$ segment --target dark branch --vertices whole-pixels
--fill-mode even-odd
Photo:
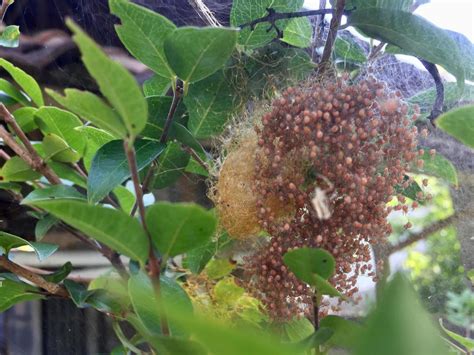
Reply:
[[[160,142],[162,143],[166,143],[175,113],[180,101],[181,101],[182,96],[183,92],[182,82],[178,80],[176,84],[176,88],[175,89],[171,106],[167,116],[163,130],[163,132],[160,138]]]
[[[320,73],[324,73],[328,69],[330,64],[332,51],[337,36],[343,13],[344,15],[345,0],[337,0],[337,3],[330,24],[328,35],[323,52],[321,60],[319,64],[319,69]]]
[[[435,100],[433,104],[432,110],[428,118],[432,123],[438,116],[442,114],[443,110],[444,100],[444,86],[441,79],[440,74],[435,64],[429,62],[419,58],[420,61],[427,70],[431,75],[435,83],[436,89],[436,96]]]

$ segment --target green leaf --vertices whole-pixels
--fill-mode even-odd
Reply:
[[[343,62],[356,63],[363,63],[367,61],[366,55],[362,47],[356,41],[353,36],[337,36],[334,46],[334,55],[336,56],[336,60],[342,60]]]
[[[81,202],[73,200],[45,200],[31,203],[62,220],[73,227],[107,245],[118,252],[127,256],[144,264],[147,258],[148,252],[148,243],[146,235],[139,222],[139,221],[120,211],[100,206],[94,206]]]
[[[351,9],[355,7],[359,9],[360,8],[369,8],[374,7],[392,9],[398,10],[409,11],[413,3],[413,0],[355,0],[349,0],[346,4],[346,8]],[[333,0],[330,1],[333,3]]]
[[[90,92],[73,89],[66,89],[63,96],[47,88],[46,92],[57,102],[69,110],[75,113],[84,119],[89,121],[99,128],[103,129],[117,138],[124,138],[127,134],[126,128],[118,114],[104,102],[101,98]]]
[[[11,25],[5,27],[0,35],[0,46],[12,48],[18,47],[20,35],[19,26]]]
[[[282,41],[296,47],[305,48],[309,47],[311,45],[312,35],[313,30],[310,22],[308,18],[304,17],[300,18],[295,18],[290,20],[284,30],[283,35]]]
[[[25,133],[29,133],[37,128],[37,125],[35,121],[35,115],[37,111],[38,110],[32,107],[23,107],[16,110],[12,113],[15,118],[16,121],[20,127]]]
[[[154,76],[146,80],[143,84],[143,91],[146,97],[153,96],[161,96],[166,94],[171,86],[171,82],[169,78],[166,78],[158,75],[154,75]]]
[[[301,341],[313,334],[315,330],[313,325],[308,319],[303,317],[299,319],[292,319],[291,321],[284,323],[284,329],[286,334],[291,342],[296,342]]]
[[[457,172],[453,164],[448,160],[440,154],[436,154],[432,157],[428,149],[425,149],[424,155],[420,158],[425,162],[422,168],[418,168],[415,163],[412,169],[417,172],[424,174],[438,177],[453,185],[454,186],[458,186],[458,179]]]
[[[174,71],[185,84],[201,80],[211,75],[222,67],[227,61],[234,49],[237,39],[238,31],[228,28],[208,28],[186,27],[180,27],[167,36],[164,43],[164,49],[168,62]]]
[[[164,52],[164,45],[165,39],[176,27],[172,22],[165,17],[146,8],[124,0],[109,0],[110,11],[121,19],[121,25],[116,25],[115,28],[119,38],[132,55],[146,65],[156,73],[167,78],[173,78],[175,75],[166,58]]]
[[[71,166],[59,162],[55,162],[51,161],[52,162],[48,162],[48,166],[61,178],[69,181],[81,187],[86,188],[86,182],[84,177],[82,176],[75,170]]]
[[[218,281],[214,287],[213,292],[214,297],[217,302],[230,306],[235,306],[240,298],[244,295],[245,291],[244,289],[236,284],[234,278],[230,277],[231,278],[226,278]]]
[[[113,191],[113,192],[116,197],[118,201],[120,206],[125,213],[130,214],[135,204],[136,200],[135,194],[125,187],[126,186],[118,185]]]
[[[188,94],[184,99],[184,103],[189,112],[188,128],[195,137],[201,139],[208,138],[221,133],[235,112],[238,104],[236,94],[229,84],[229,79],[224,75],[223,71],[219,71],[212,76],[190,86]]]
[[[161,304],[156,293],[152,282],[144,272],[141,271],[136,274],[131,276],[128,283],[128,290],[130,299],[134,310],[143,325],[152,334],[161,334]],[[172,307],[175,307],[188,314],[192,313],[192,305],[190,299],[186,293],[177,282],[169,278],[162,276],[160,279],[160,287],[161,297],[164,302]],[[175,326],[174,322],[170,321],[169,327],[172,335],[177,335],[182,334],[182,330]]]
[[[16,282],[7,279],[5,280],[0,280],[0,314],[16,304],[22,302],[37,300],[45,298],[41,294],[31,293],[38,290],[24,283]]]
[[[367,328],[359,339],[357,348],[355,352],[356,355],[379,354],[390,355],[411,354],[444,355],[448,353],[446,348],[428,312],[423,308],[418,299],[416,293],[406,279],[399,272],[386,287],[376,308],[369,316],[366,324]]]
[[[198,343],[192,340],[177,338],[166,336],[155,335],[155,336],[146,339],[160,354],[165,355],[187,354],[198,355],[205,355],[209,353]]]
[[[185,172],[200,175],[205,177],[209,177],[209,170],[204,167],[196,160],[192,157],[191,158],[188,164],[185,169]],[[208,160],[205,157],[204,159],[200,158],[204,161]]]
[[[421,188],[417,182],[413,180],[407,188],[403,188],[403,187],[399,185],[394,187],[396,192],[404,196],[409,198],[414,201],[417,201],[421,203],[424,203],[423,199],[418,198],[418,193],[423,192]],[[405,176],[405,180],[408,179],[408,176]]]
[[[217,251],[217,242],[211,241],[204,245],[189,251],[186,253],[185,266],[195,274],[199,274],[201,272]]]
[[[67,199],[85,201],[85,196],[79,192],[74,188],[70,186],[62,185],[56,185],[48,187],[34,190],[30,193],[22,200],[22,204],[34,204],[37,202],[53,200],[58,199]]]
[[[68,19],[67,24],[74,34],[73,38],[82,53],[82,59],[89,72],[97,82],[102,93],[116,110],[120,115],[123,122],[126,127],[129,134],[134,137],[140,133],[145,126],[147,118],[147,106],[145,100],[137,83],[133,76],[123,67],[108,57],[98,46],[95,42],[91,39],[72,21]]]
[[[101,147],[97,152],[92,161],[87,185],[88,193],[88,198],[90,202],[95,203],[100,201],[118,185],[128,179],[131,175],[127,159],[123,145],[123,141],[119,140],[113,140]],[[164,149],[164,145],[155,141],[147,140],[138,140],[134,143],[135,147],[138,170],[142,169],[149,165]]]
[[[362,336],[363,328],[360,324],[334,315],[329,315],[320,320],[320,326],[332,330],[333,334],[328,341],[327,344],[331,346],[339,347],[347,349],[354,349],[357,345],[360,338]]]
[[[64,280],[64,285],[69,293],[71,297],[71,298],[76,305],[76,306],[80,308],[84,308],[86,305],[86,299],[94,292],[88,290],[85,285],[82,284],[71,280]]]
[[[46,280],[50,282],[56,283],[60,283],[61,282],[69,275],[72,270],[72,264],[68,261],[59,269],[55,272],[51,274],[45,275],[42,277]]]
[[[235,268],[236,264],[231,262],[227,259],[213,259],[208,263],[204,269],[209,278],[213,280],[221,278],[226,276],[230,274]]]
[[[443,114],[436,121],[436,126],[449,134],[469,147],[474,148],[474,105],[468,105],[453,110]]]
[[[85,167],[89,172],[93,158],[98,150],[107,143],[114,140],[114,136],[104,130],[89,126],[84,126],[76,128],[79,132],[85,136],[86,142],[86,146],[83,161]]]
[[[439,321],[441,328],[453,339],[464,347],[470,352],[474,351],[474,340],[463,336],[449,330],[443,325],[443,321],[440,317]]]
[[[309,284],[315,287],[316,291],[320,294],[323,295],[328,295],[334,297],[340,297],[344,298],[337,289],[333,286],[325,279],[319,275],[317,274],[312,274],[311,278],[312,278],[311,282]]]
[[[29,181],[39,179],[42,175],[36,172],[37,171],[32,170],[30,166],[18,156],[14,156],[6,162],[3,166],[0,171],[0,179],[2,182],[15,181]]]
[[[318,347],[322,345],[326,344],[327,340],[334,334],[333,330],[324,327],[320,327],[318,330],[304,339],[300,341],[296,344],[302,351],[307,351],[318,346]]]
[[[30,242],[20,237],[1,231],[0,232],[0,247],[4,250],[7,255],[12,248],[16,248],[27,245],[34,249],[39,261],[43,261],[51,255],[58,249],[57,245],[35,242]]]
[[[299,248],[286,253],[283,258],[284,262],[295,275],[299,279],[309,284],[312,284],[314,274],[320,275],[324,279],[331,277],[335,269],[335,261],[331,254],[322,249],[308,248]]]
[[[35,237],[36,241],[41,241],[43,238],[54,225],[58,223],[58,219],[51,215],[48,214],[42,218],[36,223],[35,230]]]
[[[173,257],[205,244],[213,235],[217,225],[217,221],[214,214],[197,205],[188,203],[169,203],[163,202],[152,205],[148,208],[146,216],[147,225],[153,241],[155,245],[162,255]]]
[[[175,183],[177,179],[181,176],[190,159],[190,155],[182,150],[179,143],[173,142],[169,142],[164,152],[160,156],[158,160],[158,167],[154,176],[154,180],[152,186],[157,189],[163,188]]]
[[[230,18],[231,26],[238,27],[255,19],[263,17],[267,15],[267,8],[271,8],[278,12],[293,12],[301,8],[303,4],[303,0],[233,0]],[[255,29],[253,31],[248,27],[241,30],[239,34],[238,43],[250,48],[254,48],[263,46],[272,40],[276,36],[276,32],[274,30],[267,32],[269,25],[268,23],[261,23],[256,25]],[[285,32],[285,26],[289,21],[277,21],[276,25]]]
[[[20,184],[4,182],[0,182],[0,189],[5,190],[9,190],[19,194],[21,194],[22,187]]]
[[[439,64],[456,77],[460,87],[464,84],[467,70],[463,56],[457,44],[445,30],[437,27],[428,21],[416,15],[399,10],[383,8],[369,8],[365,9],[358,9],[351,14],[349,18],[349,25],[356,27],[369,36],[388,43],[393,44],[401,48],[407,53],[424,59],[433,63]]]
[[[54,134],[58,136],[67,143],[67,144],[81,155],[83,154],[85,146],[85,140],[83,135],[74,128],[81,127],[82,123],[78,117],[71,113],[54,107],[43,107],[36,111],[36,121],[41,130],[45,134]]]
[[[40,88],[38,84],[34,78],[19,68],[2,58],[0,58],[0,67],[6,70],[15,81],[22,89],[32,100],[37,106],[44,106],[43,96]]]
[[[69,146],[64,140],[55,134],[49,133],[44,136],[42,143],[45,155],[46,155],[45,159],[46,161],[51,160],[59,162],[68,163],[76,163],[80,158],[80,154]]]
[[[29,106],[31,100],[20,91],[12,84],[6,80],[4,79],[0,79],[0,92],[2,92],[15,101],[25,106]]]

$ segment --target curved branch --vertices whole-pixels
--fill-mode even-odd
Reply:
[[[435,64],[424,60],[420,58],[418,58],[423,65],[431,75],[435,83],[436,91],[436,96],[435,100],[433,104],[432,110],[428,118],[432,123],[438,116],[442,114],[443,110],[444,98],[444,86],[439,72]]]

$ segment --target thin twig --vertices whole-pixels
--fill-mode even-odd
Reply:
[[[423,65],[431,75],[435,83],[436,91],[436,97],[430,114],[427,118],[432,122],[440,115],[441,115],[443,111],[444,99],[444,86],[439,72],[435,64],[432,63],[420,58],[418,58]]]
[[[176,84],[176,88],[174,92],[172,103],[165,122],[162,134],[160,138],[160,142],[162,143],[166,143],[168,138],[169,133],[173,121],[174,115],[181,99],[182,98],[183,90],[182,82],[178,81]]]
[[[0,149],[0,158],[5,159],[3,160],[7,161],[11,159],[10,155],[7,154],[9,153],[7,153],[2,149]]]
[[[9,271],[27,280],[41,288],[49,292],[50,294],[66,298],[69,298],[69,295],[67,291],[64,287],[48,281],[41,276],[36,274],[29,270],[11,261],[5,256],[0,256],[0,266]]]
[[[371,49],[370,53],[367,60],[370,61],[376,58],[377,56],[381,51],[386,44],[385,42],[380,42],[378,45],[372,48]]]
[[[26,150],[20,145],[16,141],[13,137],[4,127],[0,127],[0,136],[8,146],[34,170],[42,174],[52,185],[61,184],[61,180],[53,170],[48,167],[44,161],[35,150],[28,138],[17,123],[14,117],[3,104],[0,104],[0,116],[2,116],[4,120],[13,130],[23,144]]]
[[[322,73],[326,72],[330,66],[332,52],[335,41],[337,36],[337,32],[339,28],[341,21],[343,13],[344,15],[345,0],[337,0],[337,2],[330,24],[328,35],[323,52],[321,60],[319,64],[319,72]]]
[[[190,154],[193,159],[196,160],[197,163],[207,171],[209,171],[209,167],[207,163],[204,161],[202,159],[197,153],[195,150],[188,146],[182,145],[182,150],[183,150],[189,154]]]
[[[449,226],[461,217],[458,213],[451,216],[442,220],[440,220],[423,229],[423,230],[417,233],[413,233],[409,235],[407,239],[393,246],[389,247],[387,251],[389,255],[395,252],[399,251],[412,244],[428,237],[432,234],[441,230]]]
[[[11,4],[11,1],[9,0],[3,0],[0,9],[0,22],[3,22],[4,18],[5,15],[8,8]]]

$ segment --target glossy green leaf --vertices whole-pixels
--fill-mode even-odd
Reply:
[[[16,304],[22,302],[37,300],[43,299],[45,297],[40,294],[32,292],[37,291],[37,289],[24,283],[16,282],[6,279],[4,280],[0,280],[0,314]]]
[[[35,121],[35,115],[37,111],[38,110],[32,107],[23,107],[16,110],[12,113],[15,118],[16,121],[20,127],[25,133],[29,133],[37,128],[37,125]]]
[[[183,100],[189,112],[188,128],[195,137],[201,139],[208,138],[221,133],[235,112],[236,108],[239,103],[235,93],[229,84],[229,80],[222,71],[218,71],[217,73],[201,81],[190,86],[188,94]]]
[[[182,175],[189,161],[190,156],[187,152],[183,151],[179,143],[173,142],[169,142],[163,153],[160,156],[158,160],[158,167],[154,176],[153,187],[159,189],[166,187],[176,182],[178,178]]]
[[[428,312],[423,308],[418,299],[416,293],[406,279],[399,273],[394,276],[392,281],[387,284],[375,310],[369,315],[366,325],[367,327],[359,339],[357,348],[355,352],[356,355],[378,354],[391,355],[409,354],[418,355],[424,354],[428,355],[446,355],[448,352]]]
[[[255,19],[263,17],[267,15],[267,8],[271,8],[279,12],[291,12],[301,9],[304,0],[233,0],[230,18],[231,26],[238,27]],[[239,34],[238,43],[251,48],[262,47],[276,37],[276,33],[275,30],[267,32],[269,25],[268,23],[261,23],[256,25],[255,29],[253,31],[248,27],[241,30]],[[288,21],[277,21],[276,25],[285,32],[285,27]]]
[[[19,26],[11,25],[5,27],[0,35],[0,46],[12,48],[18,47],[19,43],[20,35]]]
[[[68,164],[61,163],[57,162],[50,161],[52,162],[48,162],[48,166],[62,179],[67,180],[81,187],[86,188],[86,179],[82,176]]]
[[[121,19],[121,25],[115,25],[117,34],[122,42],[131,54],[155,72],[160,75],[167,78],[173,78],[175,75],[166,58],[164,52],[164,43],[165,39],[176,27],[172,22],[165,17],[146,8],[132,3],[126,0],[109,0],[110,11]]]
[[[146,216],[147,225],[153,241],[155,245],[162,255],[168,256],[172,257],[198,247],[207,243],[214,233],[217,225],[217,221],[214,214],[197,205],[188,203],[169,203],[163,202],[152,205],[148,208]]]
[[[45,235],[49,232],[53,226],[57,224],[59,220],[55,217],[51,215],[47,214],[36,223],[35,228],[35,237],[36,241],[41,241]]]
[[[200,175],[205,177],[209,177],[209,172],[207,168],[207,167],[202,166],[197,160],[192,157],[191,158],[188,164],[185,169],[185,172]],[[208,164],[209,160],[205,158],[204,159],[200,158],[205,162]]]
[[[155,75],[147,80],[143,83],[143,91],[146,97],[153,96],[161,96],[167,93],[171,86],[171,82],[169,78],[163,77],[159,75]]]
[[[72,265],[69,261],[62,265],[60,269],[53,273],[52,274],[44,275],[43,278],[50,282],[56,283],[60,283],[61,282],[69,275],[72,270]]]
[[[201,272],[217,251],[217,242],[211,241],[201,246],[189,251],[186,253],[186,257],[184,263],[185,267],[189,268],[194,274],[198,274]]]
[[[20,103],[25,106],[29,106],[30,104],[30,99],[26,96],[12,84],[8,81],[4,79],[0,79],[0,92],[2,92],[11,98],[18,103]]]
[[[187,83],[195,82],[203,79],[211,75],[221,68],[227,61],[234,49],[236,43],[238,31],[228,28],[208,28],[186,27],[180,27],[169,34],[166,38],[164,44],[164,48],[167,60],[173,70],[178,76],[182,80]]]
[[[25,72],[21,69],[15,66],[6,60],[0,57],[0,66],[7,71],[14,80],[21,88],[32,100],[37,106],[43,106],[44,104],[43,96],[40,88],[38,84],[34,78]]]
[[[13,181],[27,181],[39,179],[42,175],[31,169],[29,165],[18,156],[14,156],[6,162],[0,170],[0,179],[2,182]]]
[[[81,158],[80,154],[69,146],[63,139],[56,135],[51,133],[47,133],[44,137],[42,142],[45,155],[46,155],[45,160],[47,161],[51,160],[59,162],[68,163],[75,163]]]
[[[464,84],[467,70],[463,56],[457,44],[448,34],[445,30],[437,27],[423,18],[404,11],[385,8],[365,8],[363,9],[358,9],[351,14],[349,18],[349,24],[359,29],[371,37],[397,46],[401,48],[407,53],[424,59],[433,63],[439,64],[456,77],[460,86]]]
[[[5,182],[0,182],[0,189],[3,190],[9,190],[20,194],[22,189],[22,188],[21,184]]]
[[[322,294],[323,295],[327,295],[333,297],[340,297],[344,298],[344,296],[332,285],[325,279],[319,275],[317,274],[312,274],[312,279],[310,283],[309,284],[313,286],[314,286],[318,293]]]
[[[458,343],[465,347],[468,351],[473,352],[474,350],[474,340],[463,336],[447,329],[443,324],[443,322],[441,318],[440,318],[439,322],[441,327],[446,334],[447,334]]]
[[[87,185],[88,193],[88,198],[90,202],[95,203],[101,200],[118,185],[128,179],[131,175],[122,140],[113,140],[101,147],[97,152],[92,161]],[[136,140],[135,147],[138,170],[142,169],[149,165],[164,149],[164,145],[158,142],[147,140]]]
[[[55,185],[48,187],[34,190],[30,193],[22,200],[22,204],[35,204],[36,202],[52,200],[59,199],[67,199],[85,201],[85,196],[78,191],[74,187],[63,185]]]
[[[217,279],[222,278],[228,275],[235,269],[236,265],[235,263],[223,258],[224,259],[214,259],[209,262],[206,266],[204,270],[209,278],[214,280]]]
[[[474,149],[474,105],[469,105],[458,108],[443,114],[436,121],[436,126],[438,127],[466,145]]]
[[[100,206],[94,206],[81,202],[73,200],[45,200],[43,201],[37,201],[32,204],[48,212],[89,236],[107,245],[118,252],[142,263],[145,263],[148,253],[148,243],[146,235],[139,222],[139,221],[120,211]]]
[[[20,237],[1,231],[0,232],[0,247],[4,250],[7,255],[12,248],[16,248],[27,245],[31,247],[35,252],[37,256],[39,261],[45,260],[47,258],[51,255],[58,249],[58,245],[44,243],[34,242],[30,242]]]
[[[288,322],[284,323],[283,327],[288,338],[292,342],[296,342],[301,341],[313,334],[315,330],[313,324],[306,318],[304,317],[299,319],[293,319]]]
[[[283,32],[283,36],[282,41],[296,47],[305,48],[309,47],[311,44],[313,30],[310,22],[308,18],[304,17],[300,18],[295,18],[290,20],[286,26]]]
[[[72,299],[76,306],[80,308],[84,308],[86,305],[86,300],[93,292],[94,291],[89,291],[86,286],[82,284],[72,280],[65,280],[64,285],[69,293]]]
[[[328,345],[348,349],[354,349],[362,335],[363,327],[359,324],[353,321],[347,320],[341,317],[333,315],[329,315],[320,320],[320,326],[332,330],[333,334],[330,338],[327,343]]]
[[[111,108],[98,96],[90,92],[73,89],[66,89],[64,92],[64,96],[49,89],[45,90],[53,99],[66,108],[84,119],[89,121],[99,128],[103,129],[117,138],[121,138],[126,137],[127,133],[126,128],[119,115]]]
[[[299,279],[309,284],[313,283],[313,275],[315,274],[319,275],[324,279],[331,277],[335,269],[335,261],[331,254],[322,249],[310,248],[299,248],[286,253],[283,258],[284,262],[295,275]]]
[[[133,137],[140,133],[146,124],[147,116],[147,105],[139,87],[134,77],[122,66],[108,57],[98,46],[95,42],[91,39],[72,21],[68,19],[67,24],[74,34],[73,38],[82,53],[82,60],[91,75],[97,82],[102,93],[121,116],[123,123],[126,127],[129,134]]]
[[[113,194],[114,194],[118,201],[120,206],[125,213],[130,214],[135,204],[136,200],[136,198],[133,192],[126,188],[125,186],[119,185],[113,190]]]
[[[83,161],[85,167],[89,172],[93,158],[99,149],[107,143],[115,139],[113,135],[104,130],[89,126],[84,126],[76,128],[79,132],[85,136],[86,142],[86,146]]]
[[[413,167],[414,171],[422,173],[428,175],[432,175],[440,178],[453,185],[454,186],[458,186],[458,178],[456,169],[452,163],[444,157],[438,153],[433,156],[429,153],[429,150],[425,149],[425,153],[421,158],[424,162],[423,168],[418,168],[416,165]]]

